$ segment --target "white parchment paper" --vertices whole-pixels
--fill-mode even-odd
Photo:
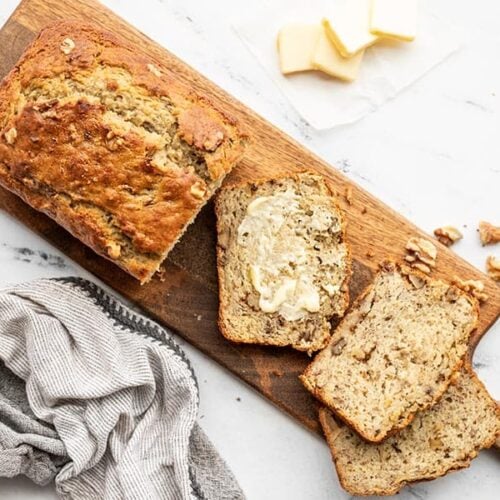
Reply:
[[[439,18],[432,11],[432,0],[421,0],[419,6],[418,32],[415,41],[409,43],[384,41],[366,50],[358,78],[355,82],[345,83],[317,72],[312,72],[283,76],[280,71],[276,43],[277,33],[282,26],[291,22],[318,23],[335,8],[335,4],[345,0],[271,0],[263,7],[259,8],[254,17],[236,22],[232,25],[243,42],[266,70],[301,116],[315,129],[327,129],[356,121],[373,111],[424,75],[458,49],[461,44],[461,36],[447,21]]]

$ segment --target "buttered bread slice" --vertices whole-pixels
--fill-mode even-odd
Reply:
[[[330,338],[330,319],[334,316],[342,316],[348,304],[348,282],[350,274],[350,254],[344,238],[344,223],[342,214],[330,189],[322,177],[312,173],[302,173],[283,178],[228,187],[221,190],[216,202],[218,240],[217,249],[220,300],[219,323],[222,334],[231,341],[279,346],[290,346],[298,350],[311,352],[323,348]]]
[[[449,387],[440,402],[429,410],[419,413],[409,426],[380,444],[371,444],[364,441],[350,428],[337,422],[327,409],[320,409],[320,420],[328,442],[342,487],[353,495],[393,495],[408,483],[437,478],[453,470],[468,467],[472,459],[476,457],[480,450],[491,446],[500,432],[500,410],[469,366],[467,365]]]
[[[461,366],[468,347],[468,339],[477,322],[478,306],[476,300],[457,288],[415,272],[387,263],[376,277],[373,283],[348,313],[332,336],[329,344],[314,360],[301,377],[302,382],[311,392],[369,442],[379,442],[408,425],[416,412],[434,406],[449,385],[453,375]]]

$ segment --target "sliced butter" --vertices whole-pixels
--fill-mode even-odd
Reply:
[[[418,0],[373,0],[371,14],[370,29],[373,34],[405,41],[411,41],[415,39],[417,30],[417,6]]]
[[[316,25],[296,24],[290,24],[282,28],[279,32],[277,41],[281,72],[287,74],[310,70],[314,69],[311,62],[313,52],[315,48],[319,35],[322,31],[321,26]]]
[[[354,56],[350,58],[342,57],[333,43],[329,39],[323,29],[317,42],[312,59],[312,66],[317,69],[337,78],[347,81],[351,81],[355,80],[358,74],[361,61],[363,57],[364,51],[359,52]]]
[[[348,0],[336,8],[330,17],[324,18],[322,22],[328,37],[335,45],[340,53],[344,57],[351,57],[357,54],[377,41],[379,37],[370,31],[370,16],[371,0]]]

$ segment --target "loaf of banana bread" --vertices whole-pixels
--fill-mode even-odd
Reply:
[[[215,108],[208,100],[195,94],[164,64],[139,52],[122,40],[94,26],[73,21],[64,21],[52,25],[43,30],[0,86],[0,184],[16,194],[34,208],[47,214],[99,254],[109,259],[144,283],[151,277],[176,242],[237,161],[243,150],[245,139],[234,121]]]

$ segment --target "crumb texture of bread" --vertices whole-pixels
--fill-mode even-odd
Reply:
[[[351,309],[333,334],[328,346],[318,354],[301,377],[302,383],[319,399],[359,433],[367,441],[380,442],[389,435],[407,426],[416,412],[434,405],[444,392],[462,363],[466,353],[470,334],[477,324],[478,314],[477,302],[456,287],[404,268],[391,264],[381,270],[370,287]]]
[[[45,28],[0,86],[0,184],[18,195],[34,208],[47,214],[102,256],[108,258],[141,281],[149,279],[186,228],[235,164],[243,151],[245,139],[234,122],[202,98],[181,85],[174,73],[113,35],[94,26],[75,21],[63,21]]]
[[[325,346],[330,336],[330,319],[335,316],[342,316],[348,304],[348,282],[350,275],[350,252],[345,242],[343,217],[331,191],[321,176],[306,172],[283,178],[223,188],[217,197],[216,206],[218,237],[218,260],[220,304],[219,323],[223,335],[236,342],[292,347],[299,350],[312,352]]]
[[[363,440],[349,427],[335,420],[331,413],[325,408],[320,409],[320,420],[343,488],[353,495],[394,495],[408,483],[437,478],[451,471],[467,467],[481,449],[491,447],[500,431],[500,411],[495,403],[469,366],[465,366],[456,381],[450,385],[440,402],[432,408],[418,414],[411,424],[396,435],[379,444],[371,444]]]

